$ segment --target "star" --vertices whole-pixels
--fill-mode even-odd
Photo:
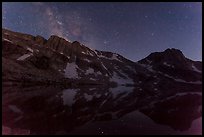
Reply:
[[[109,43],[107,40],[103,40],[105,41],[103,42],[105,45]]]
[[[61,24],[63,23],[57,20],[57,22],[59,25],[63,25]]]
[[[92,18],[89,18],[89,21],[92,22]]]
[[[152,36],[154,36],[154,33],[151,33]]]
[[[187,15],[183,18],[188,19],[188,16]]]

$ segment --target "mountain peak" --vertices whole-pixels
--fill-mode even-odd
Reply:
[[[171,48],[169,48],[165,50],[164,53],[165,54],[177,57],[183,58],[184,56],[181,50],[173,48],[169,49]]]
[[[182,52],[178,49],[172,48],[171,49],[169,48],[164,51],[162,52],[154,52],[150,54],[150,55],[143,59],[137,62],[143,63],[141,62],[145,63],[147,61],[145,60],[151,61],[157,63],[166,61],[169,62],[185,62],[186,59]]]
[[[54,39],[60,41],[58,40],[63,40],[67,41],[65,39],[56,35],[51,35],[48,40],[48,41],[51,40],[52,41]]]
[[[47,41],[46,45],[51,48],[55,50],[59,50],[60,48],[60,51],[64,51],[63,50],[66,45],[71,45],[71,42],[68,41],[61,37],[55,35],[51,35],[49,39]]]
[[[164,51],[162,52],[155,52],[150,54],[150,55],[143,59],[139,61],[138,62],[138,63],[145,64],[149,65],[158,66],[158,68],[162,66],[167,66],[166,64],[170,65],[168,66],[173,66],[177,68],[181,68],[190,69],[191,67],[191,61],[183,55],[182,51],[178,49],[173,48],[169,48]]]

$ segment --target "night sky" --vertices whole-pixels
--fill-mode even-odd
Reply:
[[[2,27],[15,31],[32,34],[33,35],[40,35],[48,39],[52,35],[56,35],[61,36],[68,40],[72,41],[76,40],[84,44],[88,47],[94,49],[116,52],[133,61],[137,61],[156,51],[162,51],[168,48],[178,48],[183,52],[185,56],[193,60],[202,60],[202,3],[196,3],[192,2],[188,3],[181,2],[161,3],[162,2],[146,3],[110,3],[106,2],[100,3],[81,3],[83,2],[73,3],[69,2],[51,3],[30,2],[24,3],[4,3],[2,5]]]

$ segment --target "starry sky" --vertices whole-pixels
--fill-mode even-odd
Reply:
[[[96,2],[98,3],[90,2],[63,2],[55,3],[29,2],[2,2],[2,27],[15,31],[36,35],[41,35],[47,39],[52,35],[58,35],[70,41],[78,41],[90,48],[118,53],[133,61],[138,61],[153,52],[159,52],[169,48],[176,48],[181,50],[185,56],[193,60],[202,60],[202,2],[153,2],[155,3],[147,2],[111,2]]]

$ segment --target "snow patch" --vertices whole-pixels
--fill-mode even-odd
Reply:
[[[152,66],[148,66],[147,69],[152,72],[154,72],[156,71],[152,69]]]
[[[103,74],[99,71],[98,71],[95,73],[93,68],[89,68],[86,72],[85,75],[94,74],[95,76],[97,75],[101,75]]]
[[[101,96],[101,94],[96,94],[96,98],[100,98]]]
[[[33,53],[33,49],[32,49],[28,47],[27,50],[28,50]]]
[[[166,63],[168,62],[163,62],[163,65],[174,68],[174,66],[170,64]]]
[[[17,106],[13,105],[9,105],[9,107],[8,105],[9,109],[16,113],[23,113]]]
[[[105,56],[103,56],[100,52],[100,55],[98,54],[97,53],[98,57],[103,58],[110,59]]]
[[[169,67],[171,67],[171,65],[166,62],[163,62],[163,65],[165,65]]]
[[[91,62],[91,61],[85,58],[84,60],[83,58],[84,61]]]
[[[5,38],[3,38],[3,40],[8,42],[13,43],[13,42]]]
[[[151,64],[153,62],[147,59],[146,61],[149,63],[147,64]]]
[[[31,54],[25,54],[17,59],[18,60],[22,61],[31,56],[32,54],[33,56],[32,52]]]
[[[125,79],[117,75],[117,73],[113,72],[113,75],[111,79],[109,80],[112,81],[113,81],[120,85],[127,84],[134,84],[134,81],[133,80],[129,78]]]
[[[198,70],[192,63],[192,67],[193,71],[200,73],[202,73],[202,71]]]
[[[151,72],[155,72],[157,71],[153,70],[151,65],[142,64],[138,64],[143,67],[144,67],[150,71]]]
[[[89,50],[88,53],[90,56],[94,56]]]
[[[135,73],[137,73],[135,69],[133,68],[135,67],[130,66],[126,66],[126,68],[127,68],[131,71]]]
[[[93,74],[94,73],[94,69],[93,68],[89,68],[86,72],[85,75]]]
[[[116,60],[122,62],[122,61],[117,58],[119,56],[117,54],[113,54],[111,58],[109,58],[101,54],[102,55],[98,55],[97,53],[98,57],[103,58],[110,60]]]
[[[65,77],[68,78],[80,78],[78,77],[77,68],[78,68],[76,64],[74,63],[76,62],[71,62],[73,63],[67,63],[67,65],[65,69],[64,68],[65,73]]]
[[[116,60],[121,62],[117,57],[119,56],[117,54],[113,54],[111,58],[112,60]]]
[[[134,87],[128,87],[122,86],[118,86],[114,88],[111,88],[108,90],[112,93],[113,97],[114,98],[115,98],[120,94],[125,92],[125,95],[127,95],[132,92],[133,92]]]
[[[101,108],[107,101],[107,99],[105,100],[100,104],[99,108]]]
[[[95,74],[100,75],[101,75],[103,74],[99,71]]]
[[[104,69],[108,71],[107,69],[101,61],[101,65],[102,65]]]
[[[95,54],[96,55],[97,55],[97,51],[90,48]]]
[[[75,102],[74,98],[75,98],[76,93],[77,95],[77,89],[66,89],[64,90],[63,91],[62,97],[63,101],[64,106],[65,105],[72,106]]]
[[[84,96],[87,101],[91,101],[93,98],[93,96],[91,95],[86,94],[88,93],[84,93]]]
[[[82,51],[82,54],[86,54],[86,53]]]
[[[97,79],[91,78],[89,79],[91,80],[95,80]]]

